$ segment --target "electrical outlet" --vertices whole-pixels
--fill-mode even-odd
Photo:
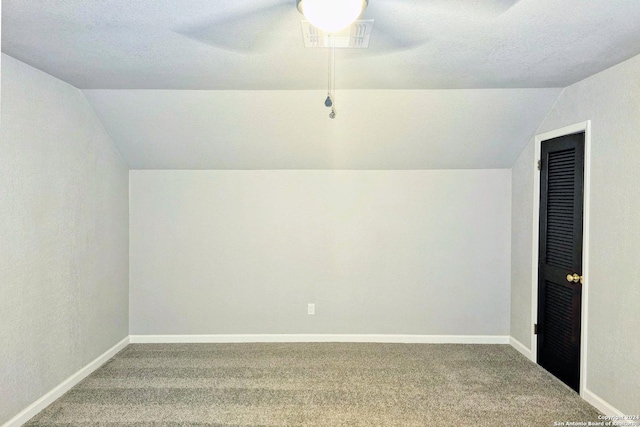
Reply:
[[[308,306],[308,315],[315,315],[315,304],[313,303],[309,303]]]

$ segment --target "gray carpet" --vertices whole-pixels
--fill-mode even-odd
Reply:
[[[560,382],[507,345],[377,344],[359,344],[320,343],[312,344],[131,344],[29,422],[28,426],[333,426],[553,426],[555,422],[597,421],[598,412]]]

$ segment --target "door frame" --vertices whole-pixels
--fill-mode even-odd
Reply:
[[[582,286],[581,331],[580,358],[580,376],[579,395],[584,398],[584,393],[587,388],[587,341],[588,319],[589,259],[589,226],[591,147],[591,120],[578,123],[536,135],[534,141],[534,149],[535,157],[533,163],[534,176],[533,185],[533,222],[532,245],[532,287],[531,360],[537,364],[537,337],[533,329],[538,319],[538,278],[540,198],[540,172],[538,168],[538,161],[541,157],[541,145],[543,141],[563,136],[584,132],[584,189],[583,212],[583,239],[582,272],[584,279]]]

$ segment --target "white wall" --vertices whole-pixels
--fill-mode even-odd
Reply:
[[[2,120],[0,152],[0,402],[0,424],[5,422],[128,335],[128,168],[116,150],[81,92],[73,87],[6,55],[2,55]]]
[[[131,311],[130,332],[134,334],[246,334],[277,333],[507,335],[509,328],[510,224],[510,170],[470,170],[462,171],[130,171],[131,284]],[[306,310],[309,302],[316,304],[317,315],[308,317]]]
[[[587,120],[592,120],[590,235],[590,257],[588,281],[589,291],[588,322],[587,389],[626,414],[640,414],[640,323],[640,214],[640,55],[566,88],[539,129],[541,133]],[[513,262],[512,295],[531,295],[531,240],[533,176],[534,149],[529,147],[513,169],[513,194],[514,212],[520,212],[522,216],[519,221],[513,221]],[[530,342],[531,309],[512,310],[512,330],[525,345]]]

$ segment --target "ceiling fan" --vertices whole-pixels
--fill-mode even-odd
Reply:
[[[328,86],[328,92],[324,105],[332,110],[328,116],[332,119],[336,117],[335,102],[335,47],[367,47],[370,39],[373,19],[358,22],[369,10],[369,2],[373,5],[372,17],[380,16],[376,29],[381,38],[387,41],[388,50],[392,52],[412,49],[426,42],[425,31],[415,19],[420,15],[413,10],[419,6],[431,7],[426,16],[439,16],[456,13],[456,5],[462,9],[459,13],[475,6],[475,13],[490,15],[500,14],[515,4],[518,0],[320,0],[282,0],[256,9],[232,14],[223,19],[204,21],[179,31],[185,36],[212,46],[233,51],[250,53],[262,50],[264,46],[259,44],[262,35],[277,27],[284,18],[293,20],[292,14],[297,10],[307,21],[302,23],[305,47],[330,47]],[[336,43],[336,39],[345,38],[341,32],[346,29],[352,34],[351,28],[360,31],[360,38],[367,41],[358,46],[353,46],[350,41]],[[310,43],[311,38],[316,40],[323,38],[323,43]],[[346,39],[353,38],[348,33]],[[296,7],[292,9],[293,1]]]
[[[460,19],[469,14],[493,17],[505,12],[520,0],[358,0],[362,8],[356,16],[363,20],[375,20],[375,31],[372,37],[372,45],[378,53],[392,53],[413,49],[426,43],[433,34],[433,25],[439,19]],[[176,29],[177,32],[191,39],[219,49],[246,54],[264,53],[272,48],[269,37],[283,25],[300,25],[301,20],[312,20],[304,15],[308,0],[258,0],[256,6],[249,8],[236,6],[239,2],[233,2],[234,6],[223,10],[219,10],[197,22],[193,22]]]

